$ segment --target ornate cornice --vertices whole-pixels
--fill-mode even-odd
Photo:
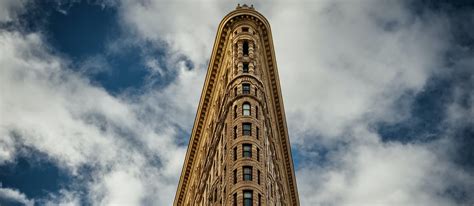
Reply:
[[[264,48],[264,58],[267,64],[268,70],[268,81],[271,93],[267,95],[273,99],[274,104],[277,130],[283,153],[283,162],[286,176],[288,180],[289,191],[291,199],[290,205],[299,205],[298,194],[293,164],[284,108],[276,63],[270,26],[266,18],[251,7],[242,7],[238,6],[237,9],[225,16],[219,25],[207,73],[194,123],[192,132],[175,198],[174,205],[182,205],[186,192],[198,145],[202,134],[207,113],[211,105],[211,99],[217,79],[218,70],[221,66],[223,60],[225,43],[229,37],[231,26],[236,22],[243,20],[249,20],[254,21],[261,30],[262,44]]]

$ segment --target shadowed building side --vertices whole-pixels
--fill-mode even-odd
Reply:
[[[298,195],[280,86],[269,22],[251,6],[240,6],[223,18],[219,26],[189,144],[174,202],[175,206],[202,205],[299,205]]]

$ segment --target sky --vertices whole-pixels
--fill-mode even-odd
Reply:
[[[239,3],[251,4],[267,18],[271,25],[295,167],[297,183],[301,205],[474,205],[474,3],[470,1],[428,0],[380,0],[251,1],[235,2],[225,1],[103,0],[65,1],[1,0],[0,5],[0,205],[172,205],[218,25],[221,19]]]

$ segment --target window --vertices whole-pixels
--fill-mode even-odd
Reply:
[[[246,181],[252,181],[252,167],[248,166],[244,166],[243,169],[243,180]]]
[[[247,63],[243,63],[243,73],[249,73],[249,64]]]
[[[243,150],[242,155],[244,157],[250,157],[251,159],[252,155],[252,145],[250,144],[243,144],[242,147],[242,152]]]
[[[236,168],[233,172],[234,180],[234,184],[238,183],[237,182],[237,170]]]
[[[249,28],[247,27],[242,27],[242,32],[249,32]]]
[[[243,44],[243,55],[248,55],[249,53],[249,45],[248,41],[244,41]]]
[[[257,161],[260,161],[260,150],[257,146]]]
[[[214,202],[217,201],[217,188],[215,188],[214,193]]]
[[[255,95],[257,98],[258,95],[257,88],[253,89],[255,90]]]
[[[260,170],[258,170],[258,174],[257,179],[258,184],[260,184],[260,178],[261,174]]]
[[[247,102],[243,104],[242,107],[243,115],[247,116],[251,115],[251,107],[249,103]]]
[[[261,206],[261,194],[258,194],[258,206]]]
[[[245,203],[242,205],[247,206],[253,206],[252,197],[253,195],[253,191],[249,190],[244,190],[243,193],[243,201],[244,199],[243,203]]]
[[[250,84],[242,84],[242,93],[245,94],[250,94]]]
[[[238,160],[237,159],[237,147],[234,147],[233,151],[234,161]]]
[[[236,104],[234,107],[234,119],[237,118],[237,109],[238,109]]]
[[[237,126],[234,126],[234,139],[238,138],[237,137]]]
[[[237,193],[234,193],[233,198],[233,206],[237,206]]]
[[[255,110],[256,119],[258,119],[259,112],[258,105],[257,107],[256,105]]]
[[[234,96],[237,96],[237,87],[234,87]]]
[[[256,137],[258,140],[259,136],[259,127],[256,127]]]
[[[243,123],[242,126],[242,135],[252,136],[251,135],[251,123]]]

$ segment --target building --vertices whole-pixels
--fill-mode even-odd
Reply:
[[[216,205],[255,205],[299,205],[298,195],[279,80],[269,21],[251,6],[240,6],[224,17],[219,26],[210,61],[182,172],[173,205],[197,205],[201,206]]]

